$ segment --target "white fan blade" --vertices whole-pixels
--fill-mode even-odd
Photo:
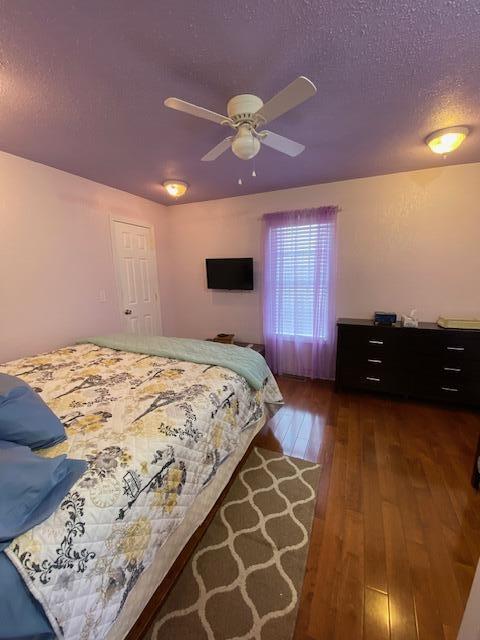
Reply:
[[[204,156],[202,157],[201,161],[212,161],[216,159],[230,147],[234,136],[229,136],[219,143]]]
[[[169,108],[184,112],[194,116],[209,120],[219,124],[225,123],[232,123],[231,119],[226,116],[217,113],[190,103],[178,98],[171,97],[164,100],[164,105]]]
[[[264,122],[270,122],[302,103],[315,94],[317,90],[314,84],[307,77],[300,76],[272,98],[255,113],[264,119]]]
[[[268,134],[264,137],[261,137],[261,142],[266,145],[278,151],[293,157],[297,156],[305,150],[305,146],[289,139],[285,137],[269,131],[262,131],[261,134]]]

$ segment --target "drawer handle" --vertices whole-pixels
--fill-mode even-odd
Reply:
[[[381,340],[370,339],[369,342],[371,344],[382,345],[385,343]]]
[[[367,376],[366,379],[366,380],[374,382],[380,382],[380,378],[375,377],[371,377]]]
[[[370,363],[377,364],[381,364],[382,362],[382,360],[378,359],[368,359],[367,361]]]
[[[442,386],[441,389],[448,392],[457,392],[460,391],[456,388],[450,387],[446,387]]]
[[[457,347],[447,346],[447,350],[454,351],[461,351],[461,352],[465,350],[465,348],[463,347]]]
[[[461,368],[451,367],[445,367],[447,366],[443,367],[444,371],[459,372],[461,372]]]

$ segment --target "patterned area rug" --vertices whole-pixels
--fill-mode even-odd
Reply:
[[[145,639],[154,640],[290,640],[293,634],[299,597],[304,575],[320,467],[309,462],[257,448],[251,453],[187,566],[159,612]]]

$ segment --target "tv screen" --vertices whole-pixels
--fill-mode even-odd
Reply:
[[[207,285],[209,289],[236,290],[253,290],[253,258],[225,258],[223,259],[206,259]]]

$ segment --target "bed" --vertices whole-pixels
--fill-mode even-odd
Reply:
[[[4,552],[21,576],[30,593],[40,603],[56,636],[68,640],[123,639],[176,559],[217,500],[267,416],[282,403],[281,395],[269,368],[261,385],[254,386],[235,370],[195,357],[196,362],[131,350],[114,349],[89,342],[0,365],[1,372],[20,377],[34,387],[67,428],[67,440],[40,453],[50,457],[63,453],[87,460],[89,467],[52,516],[14,541]],[[246,350],[228,353],[242,359]]]

